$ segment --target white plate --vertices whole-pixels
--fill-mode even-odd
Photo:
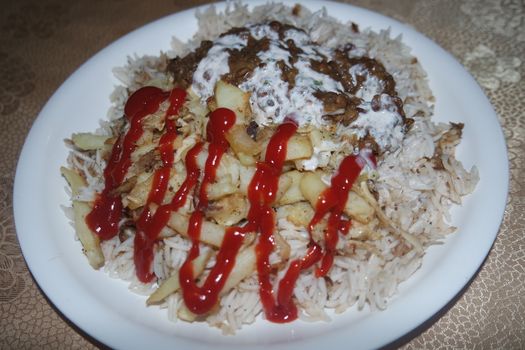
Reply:
[[[488,253],[497,234],[505,205],[508,185],[508,165],[503,135],[492,107],[475,81],[453,57],[427,38],[401,23],[369,11],[343,4],[317,1],[302,1],[304,5],[313,10],[326,6],[329,14],[343,21],[353,20],[363,28],[369,26],[376,30],[391,27],[393,36],[402,33],[404,42],[410,46],[429,75],[431,87],[437,99],[436,116],[438,120],[465,122],[464,138],[458,150],[458,156],[467,168],[476,163],[482,177],[474,194],[467,197],[463,206],[453,211],[453,220],[460,230],[448,238],[445,244],[431,248],[424,259],[422,268],[404,284],[385,312],[351,311],[334,316],[332,322],[311,324],[298,321],[281,326],[261,320],[230,337],[221,336],[219,331],[202,324],[169,323],[164,310],[144,307],[145,298],[129,292],[125,282],[111,279],[104,273],[92,270],[81,252],[80,243],[73,240],[73,231],[59,206],[69,203],[58,168],[65,163],[67,151],[62,140],[74,132],[94,130],[109,107],[109,95],[117,82],[112,75],[111,68],[125,64],[127,55],[134,53],[156,55],[161,50],[169,49],[171,36],[176,33],[181,40],[189,39],[196,29],[196,21],[191,10],[168,16],[130,33],[95,55],[66,80],[45,106],[36,120],[27,138],[20,157],[15,180],[14,205],[16,228],[25,259],[33,275],[44,292],[65,316],[87,333],[111,347],[131,349],[164,348],[220,349],[259,348],[275,345],[282,349],[318,349],[322,345],[340,348],[350,346],[355,349],[378,347],[395,340],[417,327],[445,306],[471,279]]]

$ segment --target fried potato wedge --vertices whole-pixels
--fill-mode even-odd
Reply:
[[[328,186],[321,180],[321,176],[317,173],[313,172],[306,172],[302,177],[300,183],[300,189],[305,199],[309,201],[311,205],[314,209],[316,207],[318,199],[321,194]]]
[[[220,226],[231,226],[246,218],[249,206],[248,202],[245,196],[239,193],[236,193],[222,198],[217,201],[211,202],[206,212],[207,216],[213,218]]]
[[[363,198],[353,191],[349,191],[348,198],[345,207],[344,212],[352,218],[364,224],[368,223],[373,219],[375,211]]]
[[[344,213],[353,219],[365,224],[369,222],[373,218],[375,211],[373,207],[364,199],[355,192],[351,190],[348,195],[348,198],[345,204]],[[303,195],[310,203],[313,208],[315,208],[320,195],[328,186],[321,180],[321,176],[317,173],[311,172],[305,174],[302,178],[300,184],[300,189]]]
[[[251,115],[251,110],[249,101],[250,95],[249,93],[243,91],[237,87],[219,79],[215,87],[214,102],[209,106],[211,110],[222,107],[230,109],[234,111],[237,117],[237,124],[243,124],[247,117]]]
[[[149,297],[146,302],[147,305],[151,305],[158,304],[164,301],[165,298],[174,293],[180,288],[179,275],[178,271],[175,271],[172,275],[161,284]],[[211,256],[212,251],[209,249],[202,253],[192,262],[194,274],[197,277],[203,272],[207,262]]]
[[[84,251],[89,263],[94,269],[98,269],[103,266],[105,261],[100,244],[100,239],[95,233],[90,230],[85,221],[85,217],[91,212],[91,208],[87,202],[73,201],[73,206],[75,222],[75,231],[84,249]]]
[[[288,143],[287,147],[286,160],[306,159],[311,157],[313,153],[313,148],[309,138],[304,135],[296,134],[291,137]]]
[[[76,200],[72,200],[72,204],[74,215],[74,227],[77,235],[83,247],[84,251],[89,263],[94,269],[98,269],[103,266],[105,261],[100,245],[100,239],[95,233],[90,230],[85,221],[86,216],[92,211],[89,203]],[[62,174],[66,179],[71,188],[73,197],[77,196],[81,188],[85,187],[87,185],[85,179],[82,177],[75,171],[62,166],[60,170]]]
[[[215,247],[220,247],[222,243],[224,236],[225,232],[225,228],[221,226],[206,220],[203,220],[202,224],[201,229],[200,241],[211,245]],[[173,211],[167,225],[174,230],[187,238],[187,234],[189,222],[189,217],[183,215]]]
[[[87,186],[87,184],[84,178],[79,174],[75,171],[65,167],[61,167],[60,170],[61,173],[64,177],[68,183],[70,187],[72,192],[72,196],[74,197],[78,195],[81,188],[83,188]]]
[[[257,154],[261,152],[261,144],[256,142],[247,134],[245,125],[235,125],[224,135],[233,150],[237,154],[242,153],[246,155],[252,156]]]
[[[312,145],[308,136],[299,134],[295,134],[288,140],[285,159],[287,161],[292,161],[302,159],[307,159],[311,157],[313,153],[313,149]],[[268,146],[268,142],[264,142],[263,151],[261,155],[261,159],[265,159],[267,144]]]
[[[304,197],[300,187],[301,180],[303,176],[301,172],[294,170],[281,175],[289,179],[291,183],[286,190],[278,200],[278,204],[281,205],[292,204],[301,201],[305,200],[305,197]]]
[[[90,133],[77,133],[72,135],[71,139],[74,145],[80,149],[85,151],[90,150],[96,150],[104,148],[107,140],[111,139],[111,136],[97,135]]]
[[[255,271],[256,261],[255,244],[238,253],[235,262],[235,264],[230,273],[220,293],[220,296],[227,294],[230,290],[240,283],[244,279],[249,276]],[[195,321],[199,316],[191,312],[184,303],[178,311],[178,317],[186,321],[191,322]]]

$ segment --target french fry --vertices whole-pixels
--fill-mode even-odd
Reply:
[[[200,316],[196,314],[195,314],[189,310],[189,309],[183,302],[177,312],[178,319],[179,318],[187,322],[193,322]]]
[[[73,199],[72,204],[74,216],[74,225],[76,233],[84,249],[84,252],[90,264],[94,269],[98,269],[104,265],[104,257],[100,245],[100,240],[98,236],[90,230],[85,221],[85,217],[91,212],[91,208],[87,202],[83,202]],[[76,171],[63,167],[60,168],[62,174],[70,185],[73,197],[78,195],[81,188],[85,187],[87,185],[85,179],[79,175]]]
[[[187,89],[187,100],[186,105],[190,111],[198,117],[204,117],[208,114],[209,110],[206,106],[201,103],[201,99],[200,96],[195,93],[191,87]]]
[[[251,110],[249,101],[250,95],[249,93],[243,91],[237,87],[219,79],[215,87],[214,104],[209,105],[210,109],[224,107],[233,110],[237,117],[236,124],[243,124],[247,117],[251,115]]]
[[[78,133],[72,135],[71,139],[74,145],[84,151],[91,150],[95,150],[104,148],[106,142],[111,136],[96,135],[91,133]]]
[[[282,175],[290,179],[291,183],[284,193],[279,197],[278,202],[279,205],[283,205],[290,204],[305,200],[305,197],[304,197],[300,187],[301,180],[303,176],[301,172],[294,170],[295,171],[290,171]]]
[[[230,290],[236,286],[244,279],[252,274],[255,270],[256,259],[255,246],[254,244],[238,253],[235,262],[235,264],[230,273],[220,293],[220,296],[227,294]],[[199,316],[191,312],[183,303],[178,312],[178,316],[182,319],[189,322],[193,322]]]
[[[211,245],[215,247],[220,247],[225,233],[225,228],[219,225],[213,223],[209,221],[203,220],[202,224],[201,229],[200,241]],[[169,220],[167,225],[174,230],[183,236],[188,237],[187,233],[189,221],[189,217],[183,215],[176,212],[172,212]]]
[[[131,159],[132,163],[136,163],[137,162],[143,157],[147,154],[153,151],[157,148],[156,144],[152,142],[148,143],[146,143],[136,148],[131,155]]]
[[[206,190],[207,194],[209,200],[217,200],[236,193],[238,192],[237,186],[227,179],[232,179],[229,177],[221,177],[219,182],[209,184]]]
[[[374,216],[375,211],[363,198],[353,191],[350,191],[348,197],[344,210],[345,213],[352,218],[364,224],[370,222]]]
[[[261,145],[253,140],[246,132],[246,126],[242,125],[235,125],[224,135],[233,150],[237,154],[241,153],[252,156],[257,154],[261,152]]]
[[[255,271],[256,261],[255,245],[251,245],[253,246],[248,247],[240,252],[239,253],[236,258],[235,264],[221,292],[221,295],[224,295],[237,285],[245,278],[251,275]]]
[[[141,207],[145,205],[152,185],[154,176],[152,175],[143,181],[135,183],[136,184],[126,197],[128,207],[133,210]]]
[[[90,230],[85,221],[85,217],[91,212],[91,208],[87,202],[73,201],[73,206],[75,222],[75,231],[84,249],[84,252],[90,264],[94,269],[98,269],[104,265],[104,257],[100,245],[100,241],[98,236]]]
[[[353,219],[365,224],[369,222],[373,217],[375,212],[372,206],[364,199],[355,192],[351,190],[348,195],[348,198],[345,204],[344,213]],[[302,177],[300,184],[301,194],[309,201],[313,208],[315,208],[320,195],[328,186],[321,180],[321,176],[317,173],[309,172]]]
[[[72,192],[72,196],[74,197],[78,195],[81,188],[83,188],[87,186],[87,184],[84,178],[79,174],[75,171],[65,167],[61,167],[60,170],[62,175],[64,176],[70,187]]]
[[[306,227],[314,215],[314,211],[312,207],[309,203],[305,201],[301,201],[290,205],[284,205],[279,207],[277,211],[277,218],[279,219],[284,218],[296,226],[301,227]]]
[[[278,183],[278,187],[275,200],[278,202],[279,200],[285,193],[290,187],[292,184],[292,178],[288,176],[285,174],[281,174],[279,177]]]
[[[133,187],[124,198],[123,203],[125,206],[133,210],[141,207],[145,205],[150,192],[154,177],[152,173],[143,173],[138,176]],[[163,203],[167,203],[171,201],[175,193],[180,187],[184,181],[185,177],[184,173],[178,171],[180,167],[180,164],[176,164],[176,169],[171,169],[170,174],[170,178],[168,184],[169,191],[166,194]]]
[[[282,237],[282,235],[277,231],[273,231],[273,236],[275,240],[276,245],[278,249],[278,253],[281,258],[281,263],[285,262],[289,259],[291,251],[291,248],[286,239]]]
[[[216,221],[220,226],[231,226],[246,218],[249,206],[245,196],[239,193],[236,193],[231,195],[224,197],[217,201],[210,203],[207,211],[207,215]]]
[[[161,284],[149,297],[146,302],[147,306],[161,303],[165,298],[174,293],[180,288],[179,277],[178,271],[175,271],[172,275]],[[212,250],[208,249],[200,254],[192,263],[193,267],[194,275],[197,277],[203,272],[207,262],[212,254]]]
[[[217,169],[216,178],[217,182],[226,181],[222,179],[227,177],[229,182],[235,185],[239,184],[238,183],[240,167],[240,163],[237,158],[225,152],[222,157],[219,165]]]
[[[318,199],[321,194],[328,186],[321,180],[321,176],[317,173],[313,172],[306,172],[302,177],[300,184],[300,189],[302,194],[310,203],[313,208],[315,208],[317,204]]]
[[[240,192],[246,195],[250,183],[254,175],[256,170],[256,166],[240,166],[239,169],[239,174],[240,184],[239,188]]]
[[[291,161],[301,159],[306,159],[311,157],[313,153],[313,149],[312,145],[308,136],[299,134],[294,134],[288,141],[287,146],[287,150],[285,158],[286,161]],[[263,145],[263,151],[261,154],[261,159],[264,159],[266,154],[266,149],[269,142],[265,142]]]
[[[288,143],[287,148],[286,160],[306,159],[311,157],[313,153],[313,148],[309,138],[303,135],[295,134],[290,138]]]
[[[237,153],[237,157],[238,157],[241,164],[245,166],[255,166],[256,162],[256,160],[254,156],[248,155],[241,152]]]

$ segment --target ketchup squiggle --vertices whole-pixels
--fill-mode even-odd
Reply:
[[[175,119],[185,101],[186,91],[179,89],[166,92],[154,87],[144,87],[135,92],[129,99],[125,107],[125,115],[130,121],[129,131],[115,143],[107,166],[104,172],[105,188],[96,200],[92,211],[86,218],[87,225],[103,239],[109,239],[116,235],[123,208],[120,196],[114,192],[122,183],[131,164],[131,155],[143,133],[142,124],[143,118],[157,111],[161,103],[168,99],[170,103],[166,113],[165,132],[161,137],[158,148],[163,165],[155,171],[150,191],[142,213],[136,223],[137,229],[134,240],[134,260],[137,276],[141,282],[152,282],[155,278],[152,266],[155,245],[163,228],[167,225],[172,212],[179,210],[186,203],[188,195],[194,190],[197,206],[189,218],[188,233],[193,244],[179,272],[179,281],[186,306],[195,314],[206,314],[217,304],[221,291],[235,264],[236,257],[242,246],[246,232],[258,232],[258,241],[255,248],[260,297],[266,317],[269,321],[281,323],[296,320],[298,311],[293,299],[293,290],[301,271],[308,269],[320,262],[314,273],[318,277],[326,276],[332,266],[339,233],[347,234],[352,222],[344,217],[343,211],[351,188],[367,161],[375,164],[375,160],[352,155],[345,158],[331,181],[331,186],[321,194],[315,208],[315,213],[307,228],[310,235],[309,247],[305,256],[290,263],[275,293],[271,280],[272,271],[269,258],[274,249],[275,214],[273,207],[278,189],[278,182],[285,162],[288,142],[297,130],[297,124],[291,119],[285,120],[277,129],[268,144],[264,161],[257,163],[255,173],[248,187],[249,208],[246,225],[226,228],[223,241],[216,256],[216,263],[201,286],[196,285],[192,263],[199,255],[200,235],[205,211],[209,203],[207,192],[208,185],[215,182],[217,169],[223,155],[230,146],[224,136],[235,123],[235,112],[222,107],[210,113],[207,128],[208,154],[202,175],[197,163],[197,157],[204,148],[204,142],[199,142],[189,150],[185,158],[186,178],[169,204],[162,204],[167,190],[174,159],[173,144],[177,136]],[[312,238],[312,230],[325,216],[329,216],[324,235],[324,248]],[[200,187],[195,191],[201,176]]]

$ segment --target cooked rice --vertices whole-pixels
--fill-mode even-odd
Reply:
[[[300,319],[309,321],[330,320],[326,309],[333,309],[337,314],[355,305],[361,310],[367,305],[373,310],[387,308],[388,300],[396,293],[398,284],[411,276],[420,267],[426,247],[440,241],[456,229],[448,224],[451,203],[460,204],[462,197],[473,191],[478,179],[476,167],[467,172],[454,157],[453,148],[442,153],[443,171],[436,171],[429,160],[434,156],[438,140],[451,126],[432,122],[433,99],[422,66],[413,63],[409,48],[401,41],[401,37],[391,38],[388,28],[377,33],[367,30],[357,33],[328,15],[325,10],[312,13],[303,6],[298,16],[290,16],[291,8],[281,4],[267,4],[250,9],[236,2],[223,13],[217,13],[213,5],[196,13],[200,27],[193,39],[184,44],[174,37],[171,51],[161,56],[129,57],[126,65],[112,71],[122,84],[116,88],[111,97],[113,104],[107,117],[111,121],[121,118],[126,100],[130,93],[147,83],[168,81],[165,68],[169,57],[182,56],[196,48],[202,40],[216,38],[228,29],[269,20],[277,20],[306,30],[314,40],[327,47],[335,47],[345,42],[351,42],[365,54],[382,62],[388,72],[395,77],[397,92],[403,101],[407,117],[413,118],[415,122],[406,135],[400,148],[385,156],[378,164],[375,188],[379,196],[378,206],[384,211],[392,227],[381,228],[377,233],[378,239],[363,243],[357,242],[350,236],[341,236],[338,244],[353,247],[355,254],[348,256],[336,256],[334,265],[326,278],[317,278],[309,271],[303,272],[297,282],[294,292],[296,301],[301,311]],[[218,312],[207,317],[206,322],[221,329],[225,334],[231,334],[263,314],[255,272],[222,298]],[[102,242],[102,248],[106,262],[104,270],[112,277],[130,281],[130,290],[146,295],[155,290],[156,284],[143,284],[136,278],[133,260],[133,236],[121,243],[118,237]],[[170,271],[179,268],[185,260],[192,242],[177,235],[164,240],[157,250],[154,260],[154,271],[161,280],[169,277]],[[87,177],[88,187],[76,199],[92,202],[95,193],[102,191],[104,184],[102,174],[105,164],[98,154],[94,160],[71,146],[71,153],[68,159],[70,167],[82,170]],[[292,247],[292,257],[301,257],[306,251],[309,237],[305,228],[296,226],[278,214],[278,231]],[[169,320],[177,321],[177,312],[183,305],[181,297],[179,293],[169,296],[161,307],[166,308]],[[413,238],[424,250],[413,249],[403,255],[394,253],[404,242]],[[97,134],[113,135],[109,122],[103,122]],[[342,153],[341,146],[334,143],[328,152]],[[215,263],[212,258],[208,263],[208,269]],[[371,245],[365,250],[361,244]]]

